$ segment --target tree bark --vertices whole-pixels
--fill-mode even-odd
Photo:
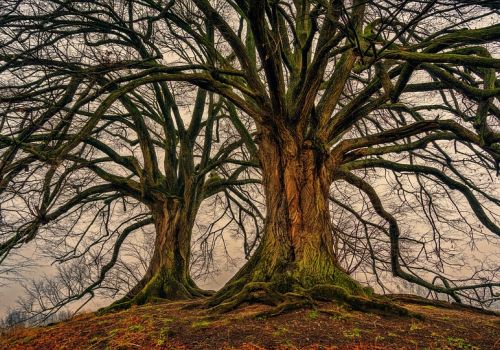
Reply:
[[[347,275],[337,262],[333,249],[333,239],[331,227],[328,196],[332,178],[332,166],[335,162],[320,147],[309,140],[301,141],[300,138],[287,130],[264,130],[261,135],[259,151],[266,199],[267,211],[264,233],[260,246],[248,262],[211,300],[210,306],[225,305],[229,308],[237,306],[239,302],[255,300],[267,301],[271,304],[278,304],[283,301],[281,296],[301,293],[318,294],[323,286],[334,286],[333,294],[365,295],[368,291]],[[262,289],[266,296],[262,298],[256,294],[262,295]]]
[[[134,298],[137,303],[141,304],[158,298],[171,300],[188,299],[205,295],[203,291],[199,289],[191,278],[189,272],[191,234],[193,223],[193,219],[188,211],[184,210],[182,202],[177,199],[169,199],[163,202],[157,203],[153,209],[153,218],[155,223],[156,237],[153,255],[147,271],[143,278],[128,294],[128,298]]]
[[[131,305],[140,305],[160,299],[171,300],[186,300],[210,295],[211,293],[198,288],[189,274],[191,234],[194,222],[193,212],[184,206],[182,199],[170,198],[151,205],[156,234],[153,254],[147,270],[140,282],[128,292],[125,297],[112,304],[109,308],[114,309],[125,308]]]

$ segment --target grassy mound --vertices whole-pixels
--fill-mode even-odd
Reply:
[[[419,319],[407,316],[373,314],[340,307],[337,303],[326,302],[318,304],[315,309],[301,309],[270,318],[255,317],[270,308],[262,305],[250,305],[225,314],[212,315],[204,309],[186,307],[190,303],[184,302],[160,303],[141,306],[118,312],[101,315],[91,313],[78,316],[69,321],[46,327],[12,329],[0,336],[0,349],[110,349],[247,349],[381,349],[494,349],[500,347],[500,317],[476,312],[472,310],[444,307],[440,304],[432,305],[418,305],[407,300],[398,303],[409,310],[424,317]]]

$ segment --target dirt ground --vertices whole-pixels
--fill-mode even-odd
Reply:
[[[159,303],[103,315],[83,314],[65,322],[50,326],[33,328],[16,328],[0,336],[0,349],[67,349],[71,350],[82,349],[241,349],[249,350],[264,349],[429,349],[467,349],[500,350],[500,317],[467,310],[457,310],[425,305],[403,304],[406,308],[423,315],[423,319],[408,317],[387,316],[346,310],[331,303],[322,303],[318,309],[305,309],[269,318],[259,318],[254,315],[265,310],[265,306],[253,305],[222,315],[209,315],[206,310],[186,308],[187,303]]]

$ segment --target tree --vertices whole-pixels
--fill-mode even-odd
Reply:
[[[489,205],[498,206],[498,200],[459,171],[442,143],[449,140],[455,143],[458,153],[465,152],[481,161],[481,167],[494,171],[499,161],[498,134],[491,126],[499,116],[494,100],[499,94],[495,74],[500,62],[487,51],[487,43],[498,41],[500,27],[484,25],[478,29],[470,29],[469,22],[477,26],[480,19],[492,14],[452,2],[402,2],[398,4],[358,1],[306,2],[210,2],[201,0],[191,2],[196,5],[180,4],[164,15],[182,32],[184,42],[211,50],[199,28],[189,25],[189,16],[209,19],[218,32],[226,50],[206,74],[187,72],[184,79],[191,80],[196,73],[206,79],[202,84],[227,97],[254,119],[258,131],[257,144],[266,197],[267,216],[262,243],[250,260],[240,271],[211,301],[222,310],[233,308],[244,301],[259,299],[285,307],[298,293],[315,298],[340,298],[359,307],[378,307],[370,304],[364,306],[360,297],[370,294],[341,270],[334,255],[328,206],[329,192],[332,182],[342,180],[363,191],[378,215],[389,225],[391,266],[393,274],[459,300],[456,292],[472,286],[451,287],[429,282],[406,270],[400,255],[400,233],[398,222],[385,208],[373,186],[359,175],[363,169],[383,168],[398,173],[411,172],[418,178],[430,178],[442,186],[462,193],[479,221],[493,233],[499,233],[496,214],[482,209]],[[411,101],[411,97],[426,91],[436,91],[441,99],[430,103],[424,100]],[[393,161],[398,153],[406,153],[409,163]]]
[[[99,30],[100,21],[92,24],[94,32],[80,30],[78,22],[73,29],[63,23],[68,12],[56,3],[19,1],[3,8],[1,30],[2,44],[0,56],[3,81],[0,98],[2,107],[0,149],[2,217],[0,258],[3,262],[14,250],[36,239],[50,242],[47,254],[58,263],[77,259],[77,264],[88,264],[87,269],[59,269],[61,277],[52,290],[60,291],[52,308],[53,313],[68,302],[87,296],[92,297],[119,259],[124,243],[135,232],[153,226],[155,234],[154,250],[145,275],[116,306],[121,307],[158,298],[181,299],[203,296],[210,293],[198,288],[190,276],[191,236],[196,215],[203,200],[223,190],[237,191],[236,187],[257,182],[245,177],[250,162],[241,139],[232,133],[226,113],[228,101],[203,89],[142,77],[144,72],[158,70],[157,54],[134,29],[134,13],[124,22],[114,28],[119,36],[128,35],[128,39],[106,38],[108,28]],[[42,13],[51,13],[46,23]]]
[[[460,301],[460,292],[481,287],[492,288],[500,284],[491,281],[453,286],[443,277],[430,281],[412,268],[403,255],[401,246],[423,243],[401,231],[398,215],[388,210],[377,188],[378,181],[393,182],[393,200],[408,204],[406,184],[413,182],[422,199],[419,204],[438,241],[443,235],[435,221],[443,219],[433,197],[440,192],[462,208],[463,201],[455,201],[457,192],[465,199],[475,219],[463,216],[465,224],[474,219],[494,234],[499,235],[495,174],[500,160],[500,137],[496,129],[500,112],[497,106],[500,90],[496,76],[500,63],[492,51],[500,36],[497,12],[489,1],[460,2],[448,0],[420,1],[251,1],[130,1],[63,2],[52,0],[39,19],[27,16],[31,35],[64,27],[61,31],[88,46],[97,47],[111,44],[124,48],[127,41],[141,41],[157,58],[153,65],[141,61],[133,66],[137,73],[119,78],[117,91],[131,90],[144,83],[153,84],[176,81],[198,86],[222,97],[241,113],[230,113],[243,141],[259,161],[266,203],[266,220],[260,244],[246,265],[211,300],[210,304],[219,310],[231,309],[246,301],[260,300],[277,306],[276,312],[317,299],[339,299],[358,308],[386,308],[386,304],[370,297],[372,292],[355,281],[340,265],[334,249],[338,233],[332,225],[329,208],[330,201],[356,215],[356,210],[338,200],[338,195],[329,191],[341,182],[357,189],[382,221],[378,229],[388,235],[389,264],[392,274]],[[254,138],[237,120],[242,113],[251,119],[257,133]],[[19,26],[26,17],[9,14],[3,22],[13,27]],[[472,177],[468,167],[473,167],[483,175]],[[118,29],[122,24],[129,27],[125,34]],[[19,57],[28,57],[26,48]],[[470,233],[479,231],[470,224]]]

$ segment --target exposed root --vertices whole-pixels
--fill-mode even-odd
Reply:
[[[482,313],[487,315],[500,316],[499,312],[493,310],[483,309],[479,307],[474,306],[465,304],[461,304],[454,302],[450,303],[446,301],[440,300],[431,300],[420,296],[408,294],[392,294],[390,295],[386,295],[385,297],[392,301],[398,301],[406,303],[422,305],[431,306],[448,309],[465,310],[470,310],[475,312]]]
[[[316,304],[314,300],[307,295],[301,294],[289,293],[285,293],[285,300],[270,310],[262,312],[256,315],[256,317],[271,317],[299,309],[306,308],[315,308]]]
[[[197,296],[202,297],[209,297],[213,296],[216,292],[217,291],[211,290],[204,290],[200,288],[196,288]]]
[[[353,295],[340,286],[328,284],[319,284],[309,289],[304,289],[300,287],[296,287],[293,292],[280,292],[272,282],[250,282],[244,286],[241,290],[232,296],[217,304],[212,300],[208,304],[209,306],[213,305],[210,310],[219,313],[223,313],[231,311],[246,303],[259,303],[274,306],[270,310],[257,314],[256,317],[261,317],[276,316],[283,313],[302,308],[314,308],[318,306],[318,302],[324,301],[333,302],[337,302],[344,306],[354,310],[369,312],[385,315],[407,316],[421,318],[422,316],[381,297],[367,294]],[[222,299],[219,295],[217,301]]]
[[[198,299],[192,300],[179,308],[182,310],[188,310],[201,309],[205,309],[207,303],[206,298],[202,298]]]
[[[346,305],[353,310],[371,312],[386,315],[408,316],[420,318],[423,316],[413,313],[407,309],[396,304],[382,297],[378,297],[374,295],[370,296],[358,296],[349,294],[346,290],[341,287],[332,285],[317,285],[308,291],[315,300],[328,301],[339,301]]]
[[[222,304],[222,303],[226,302],[230,299],[234,298],[237,291],[243,289],[246,283],[246,279],[240,279],[233,282],[227,285],[220,291],[213,295],[208,302],[208,306],[211,307]]]
[[[189,280],[184,283],[175,278],[167,272],[163,271],[154,276],[139,292],[132,296],[127,295],[107,307],[99,309],[97,314],[102,314],[110,312],[117,311],[129,308],[134,305],[141,305],[149,303],[178,300],[191,300],[199,298],[204,298],[213,295],[214,291],[206,291],[197,287],[193,281]]]
[[[262,303],[263,304],[275,306],[284,301],[283,295],[273,289],[271,284],[267,282],[250,282],[244,286],[242,290],[218,305],[212,307],[211,310],[215,312],[222,313],[228,312],[233,310],[246,302]]]
[[[131,300],[125,297],[114,302],[110,305],[109,306],[98,309],[96,312],[97,315],[103,315],[108,313],[113,312],[124,310],[129,308],[133,305]]]

